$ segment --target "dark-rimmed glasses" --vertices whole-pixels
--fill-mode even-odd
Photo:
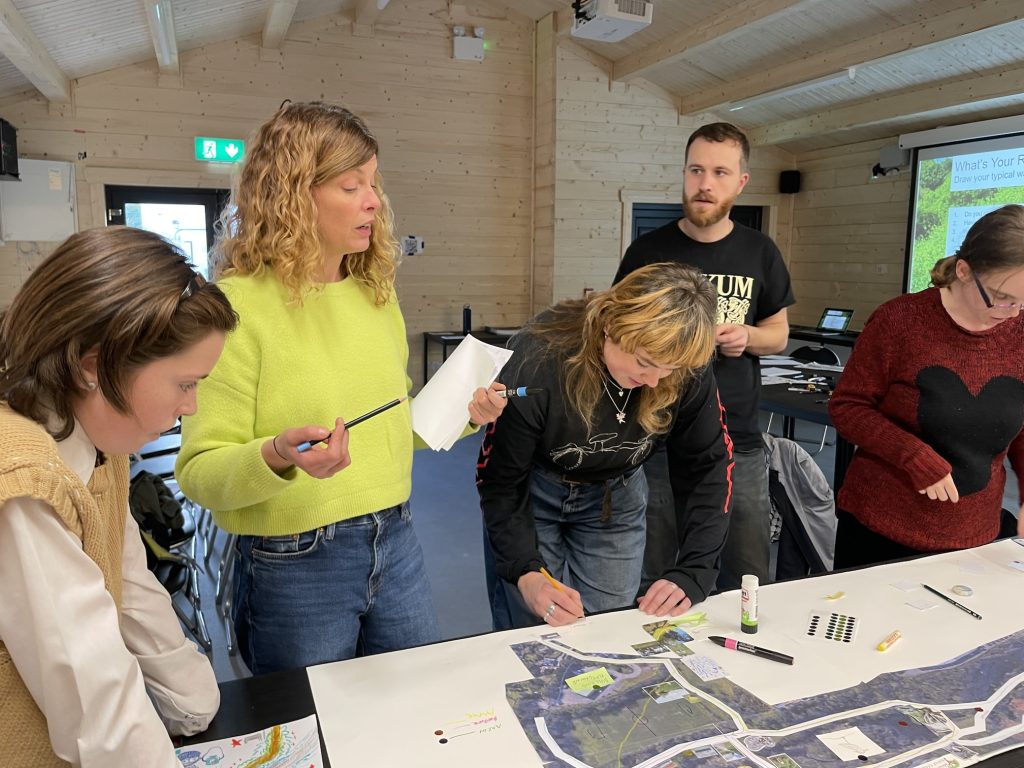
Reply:
[[[996,303],[991,300],[976,274],[972,270],[972,276],[976,285],[980,295],[987,308],[1008,310],[1009,309],[1019,309],[1024,303],[1020,301],[1005,303]]]

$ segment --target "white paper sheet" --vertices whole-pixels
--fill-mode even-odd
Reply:
[[[477,388],[489,386],[496,378],[501,369],[513,354],[510,350],[486,344],[468,334],[413,400],[411,407],[413,430],[434,450],[449,450],[465,429],[469,419],[467,408]]]
[[[311,715],[305,718],[241,736],[210,741],[176,749],[176,756],[185,768],[204,768],[212,765],[221,768],[235,768],[240,766],[259,765],[265,768],[322,768],[323,764],[316,715]]]
[[[800,371],[793,368],[773,367],[766,368],[761,368],[761,374],[762,378],[767,377],[789,377],[802,375]]]

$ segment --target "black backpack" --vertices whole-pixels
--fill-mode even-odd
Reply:
[[[141,471],[130,480],[129,504],[131,513],[141,529],[152,535],[153,539],[162,547],[168,548],[184,539],[185,518],[181,505],[161,478],[147,471]]]

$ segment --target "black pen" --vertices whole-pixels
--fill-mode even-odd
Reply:
[[[795,662],[793,657],[779,652],[767,649],[744,642],[733,639],[720,636],[709,636],[708,639],[717,644],[728,649],[742,652],[772,660],[781,663],[792,665]]]
[[[406,400],[408,398],[403,396],[370,411],[350,421],[345,423],[345,428],[349,429],[368,419],[397,405]],[[320,440],[308,441],[301,444],[296,447],[297,452],[305,452],[312,448],[313,445],[320,442],[326,443],[330,438],[333,433],[330,433]]]
[[[921,584],[925,589],[939,597],[975,618],[981,620],[982,616],[965,606],[947,596],[938,590],[926,584]]]
[[[496,392],[500,397],[507,398],[514,398],[523,397],[531,395],[536,395],[542,393],[545,389],[534,387],[518,387],[516,388],[508,388],[503,391]]]

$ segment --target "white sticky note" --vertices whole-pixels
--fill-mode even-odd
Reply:
[[[931,601],[925,599],[907,602],[907,605],[921,611],[926,611],[936,607],[938,605]]]
[[[723,678],[725,674],[715,661],[709,657],[697,654],[683,657],[680,660],[688,667],[703,681],[708,681]]]
[[[982,574],[986,572],[986,569],[983,563],[975,560],[962,560],[957,562],[960,570],[966,573],[975,574]]]
[[[901,580],[891,583],[891,586],[902,591],[908,592],[920,588],[920,583],[909,580]]]
[[[1024,572],[1024,562],[1019,561],[1015,560],[1008,563],[1009,567],[1013,568],[1019,571]]]
[[[62,188],[62,177],[59,169],[52,169],[48,171],[48,188],[52,191],[60,191]]]
[[[842,761],[857,760],[862,756],[868,757],[883,754],[884,750],[863,733],[859,728],[854,727],[830,733],[816,736],[823,743]]]

